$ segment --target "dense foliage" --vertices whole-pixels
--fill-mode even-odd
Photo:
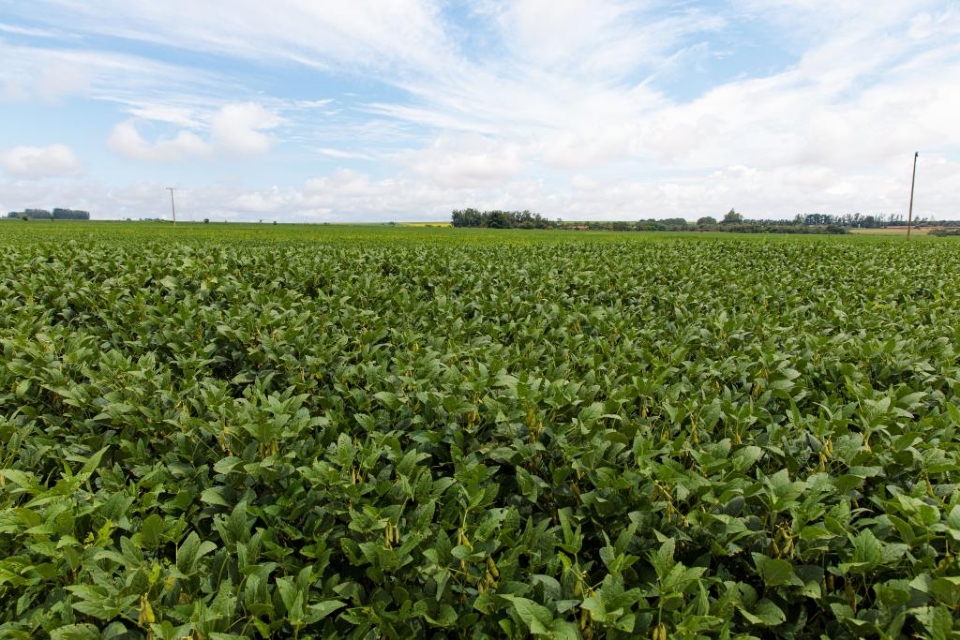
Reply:
[[[701,218],[695,225],[682,218],[654,219],[652,218],[635,222],[602,222],[594,221],[578,223],[562,223],[558,228],[582,230],[629,231],[670,231],[701,232],[717,232],[743,234],[777,234],[800,235],[820,235],[825,234],[842,235],[848,232],[847,228],[835,225],[817,226],[782,220],[756,220],[742,219],[738,221],[724,221],[717,223],[713,218]]]
[[[501,210],[483,211],[471,208],[459,210],[453,210],[451,217],[451,226],[458,227],[492,228],[503,229],[513,228],[530,229],[543,229],[554,228],[557,224],[543,217],[538,213],[532,213],[528,211],[505,211]]]
[[[87,211],[62,208],[53,208],[52,215],[53,219],[72,220],[90,220],[90,213]]]
[[[237,232],[230,226],[164,227],[83,225],[75,242],[7,222],[0,234],[0,638],[461,637],[957,637],[960,599],[960,436],[960,247],[954,241],[823,238],[758,239],[438,230],[316,230]]]

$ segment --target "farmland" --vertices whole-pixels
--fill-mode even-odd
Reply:
[[[0,229],[0,638],[464,637],[653,638],[796,637],[957,637],[960,632],[960,490],[960,244],[950,238],[761,238],[361,227],[53,223],[9,221]]]

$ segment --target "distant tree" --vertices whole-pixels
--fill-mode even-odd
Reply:
[[[53,208],[52,215],[53,219],[86,220],[90,220],[90,215],[88,211],[59,208]]]
[[[203,221],[204,224],[209,224],[210,221],[209,218],[204,218]]]
[[[742,214],[738,213],[732,208],[724,217],[722,221],[723,224],[738,224],[744,221]]]
[[[709,226],[716,225],[717,221],[714,217],[710,216],[705,216],[697,219],[697,225],[704,226]]]
[[[495,211],[489,212],[489,218],[485,226],[492,228],[509,228],[513,226],[512,224],[513,220],[508,216],[507,212],[497,210]]]
[[[24,219],[42,219],[47,220],[52,219],[51,212],[43,209],[31,209],[29,208],[19,212],[9,212],[7,217],[13,219],[19,218]]]
[[[559,225],[537,213],[533,213],[527,210],[521,211],[505,211],[501,210],[481,211],[471,208],[460,210],[453,210],[451,217],[451,226],[456,227],[512,228],[533,229],[545,229],[554,228]]]
[[[460,210],[454,210],[452,214],[452,226],[457,227],[477,227],[482,226],[484,215],[478,209],[471,208]]]

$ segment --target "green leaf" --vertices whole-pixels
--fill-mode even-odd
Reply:
[[[385,391],[381,391],[374,394],[375,397],[389,409],[394,410],[400,407],[402,404],[398,397],[395,393]]]
[[[60,627],[51,631],[50,636],[51,640],[101,640],[101,634],[98,628],[90,624],[72,624],[66,626]]]
[[[218,506],[231,507],[230,503],[223,497],[222,493],[223,487],[209,487],[202,491],[200,496],[200,500],[205,503]]]
[[[852,541],[853,545],[853,562],[871,566],[875,565],[881,562],[883,558],[883,553],[882,544],[876,537],[871,530],[865,529],[858,534]]]
[[[751,614],[753,619],[751,621],[755,623],[770,627],[778,626],[786,621],[786,615],[776,604],[766,599],[762,599],[753,606]]]
[[[576,624],[560,619],[555,619],[552,625],[550,636],[555,640],[580,640],[581,637]]]
[[[199,559],[215,550],[217,545],[210,541],[201,541],[197,533],[193,530],[183,542],[177,552],[176,561],[176,566],[183,574],[190,575],[197,569],[197,563]]]
[[[28,379],[24,379],[16,386],[15,394],[17,398],[22,398],[27,395],[30,389],[32,381]]]
[[[604,412],[604,408],[603,404],[598,402],[583,408],[578,415],[578,420],[585,425],[589,425],[595,422],[601,418]]]
[[[947,517],[948,534],[956,541],[960,541],[960,505],[955,505],[950,511]]]
[[[931,640],[950,640],[953,629],[953,616],[948,608],[944,606],[938,606],[936,607],[926,607],[913,610],[917,618],[929,633]]]
[[[945,576],[933,580],[929,585],[929,591],[942,602],[949,606],[954,607],[960,604],[960,577],[954,576]]]
[[[835,534],[830,532],[827,528],[822,525],[817,524],[803,527],[800,532],[799,537],[802,540],[811,541],[825,539],[831,539],[837,537]]]
[[[157,547],[161,542],[165,527],[163,518],[157,514],[152,514],[143,520],[141,527],[141,538],[143,542],[147,547],[152,549]]]
[[[518,616],[532,634],[548,634],[553,624],[553,616],[547,608],[531,600],[524,598],[511,595],[501,595],[501,597],[511,603]]]
[[[747,470],[763,456],[763,449],[758,446],[753,445],[749,445],[738,449],[733,453],[732,458],[738,471],[743,472]]]
[[[759,553],[754,553],[753,556],[755,564],[766,586],[771,587],[775,587],[791,585],[798,586],[803,586],[803,582],[797,577],[791,564],[785,560],[781,559],[772,559]]]
[[[428,621],[432,624],[444,628],[450,628],[455,626],[458,620],[458,616],[456,610],[451,606],[447,604],[442,604],[436,618],[425,616]]]

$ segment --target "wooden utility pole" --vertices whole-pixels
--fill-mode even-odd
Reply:
[[[907,238],[909,239],[911,235],[912,225],[912,211],[913,207],[916,169],[918,156],[918,152],[915,152],[911,188],[910,201],[908,213],[908,221]]]
[[[170,191],[171,201],[171,205],[173,224],[176,225],[176,213],[174,199],[174,194],[175,188],[169,187],[166,189]]]

